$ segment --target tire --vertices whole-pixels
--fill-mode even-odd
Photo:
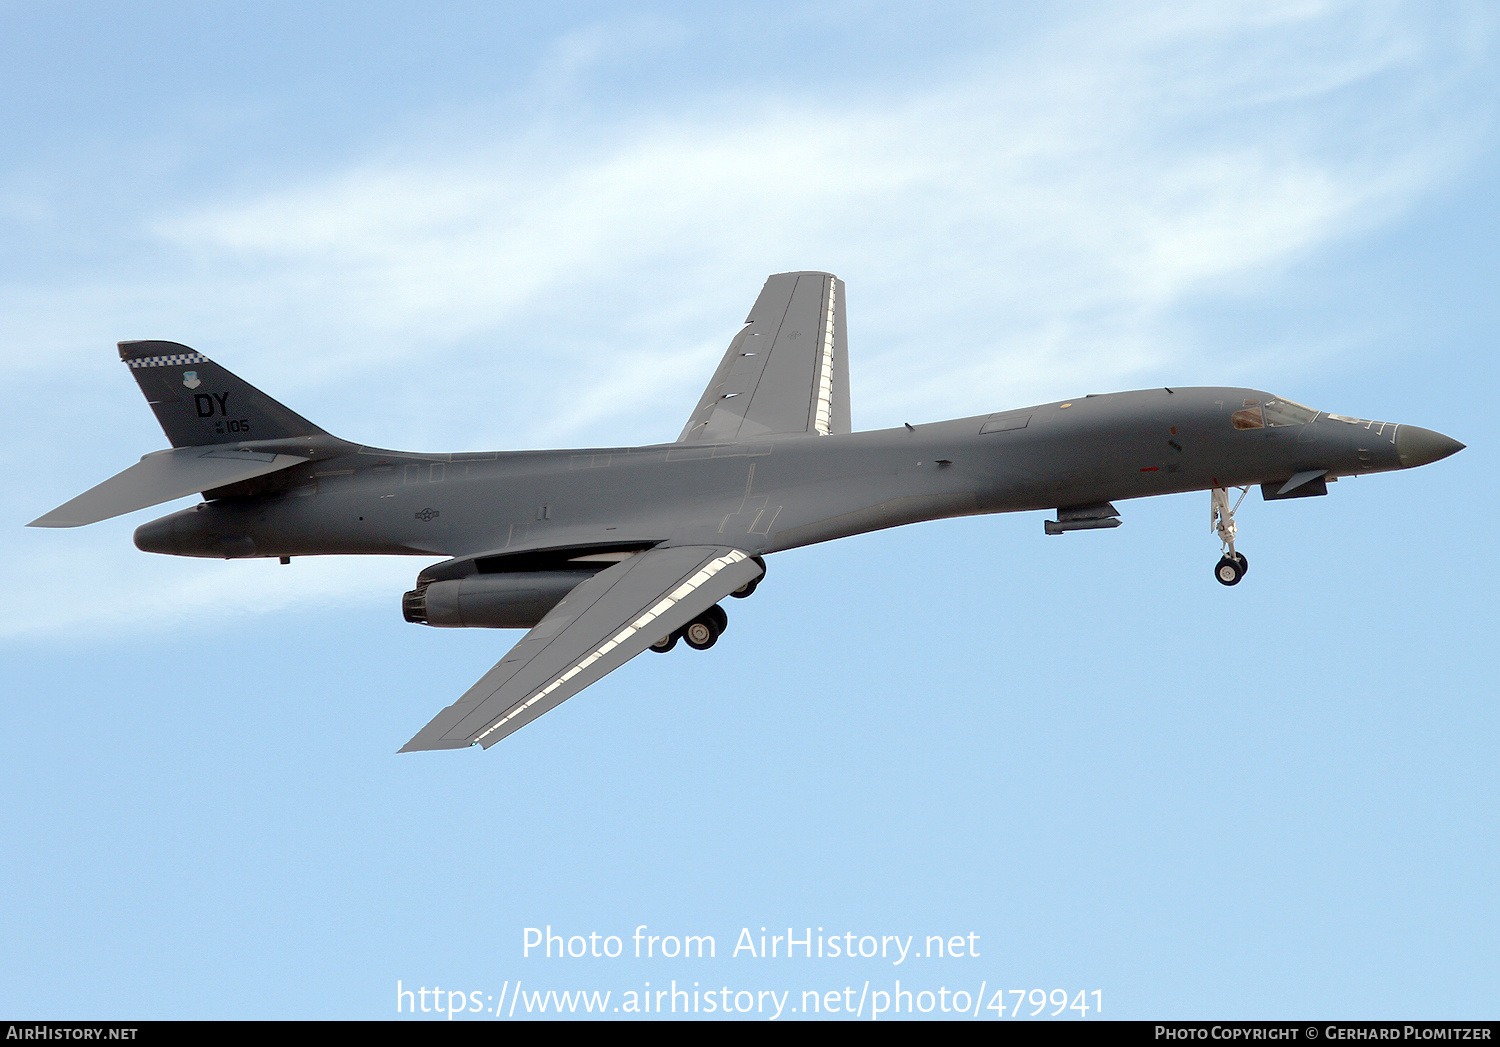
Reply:
[[[679,637],[675,632],[650,645],[649,649],[658,653],[666,653],[670,651],[675,647]]]
[[[731,593],[730,595],[737,598],[745,598],[753,594],[765,577],[766,564],[763,558],[757,555],[751,558],[762,569],[762,574]]]
[[[1226,555],[1218,563],[1215,568],[1215,579],[1225,586],[1235,586],[1243,577],[1245,569],[1241,558],[1232,559]]]
[[[688,625],[683,631],[683,639],[691,647],[698,650],[705,650],[713,646],[719,636],[710,623],[703,620],[703,615]]]
[[[706,611],[701,617],[711,625],[717,635],[722,635],[727,628],[728,615],[720,605],[714,605]]]
[[[1240,564],[1241,572],[1241,577],[1248,572],[1248,561],[1244,554],[1237,550],[1235,555]]]

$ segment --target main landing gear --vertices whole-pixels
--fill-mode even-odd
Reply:
[[[764,575],[761,575],[737,589],[731,592],[729,595],[736,598],[746,598],[753,594],[757,588]]]
[[[1231,509],[1229,502],[1229,491],[1224,488],[1213,488],[1211,492],[1211,529],[1216,532],[1223,546],[1224,554],[1214,569],[1216,579],[1225,586],[1237,585],[1248,570],[1248,559],[1235,548],[1236,523],[1234,517],[1250,488],[1246,486],[1240,489],[1240,495]]]
[[[703,612],[689,623],[651,645],[650,649],[658,653],[666,653],[675,647],[679,639],[683,640],[691,647],[698,650],[705,650],[713,646],[727,627],[728,616],[722,607],[716,604]],[[728,595],[743,599],[753,594],[764,576],[765,562],[761,557],[755,555],[754,560],[763,572]]]
[[[691,647],[698,650],[705,650],[713,646],[727,627],[728,615],[720,606],[714,605],[702,613],[686,625],[651,645],[650,649],[658,653],[666,653],[674,648],[679,639],[683,640]]]

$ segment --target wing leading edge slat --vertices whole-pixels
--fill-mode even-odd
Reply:
[[[584,689],[762,573],[762,569],[747,553],[728,547],[691,546],[655,549],[635,555],[581,583],[459,700],[441,712],[402,748],[401,752],[482,745],[487,748]]]
[[[685,443],[733,442],[774,435],[829,435],[851,431],[843,282],[827,272],[802,272],[770,275],[746,321],[747,325],[732,342],[677,442]]]

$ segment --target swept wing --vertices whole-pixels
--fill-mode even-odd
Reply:
[[[460,748],[477,743],[489,747],[587,687],[762,573],[762,568],[747,553],[729,547],[681,546],[640,552],[583,582],[545,616],[510,652],[455,703],[444,709],[400,751]]]
[[[823,272],[794,272],[769,276],[746,321],[747,326],[735,337],[677,442],[682,443],[738,442],[773,435],[827,435],[851,432],[843,281]]]

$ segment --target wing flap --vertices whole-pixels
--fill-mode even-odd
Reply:
[[[770,275],[746,321],[747,325],[732,342],[677,442],[684,443],[734,442],[772,435],[826,435],[851,432],[843,282],[827,272],[801,272]]]
[[[260,451],[241,451],[230,446],[200,447],[177,448],[148,454],[139,462],[30,523],[33,527],[73,527],[85,525],[307,462],[305,457]]]
[[[442,711],[402,748],[402,752],[463,747],[477,743],[489,747],[598,680],[762,573],[762,569],[746,552],[726,547],[690,546],[654,549],[636,554],[580,584],[455,703]]]

